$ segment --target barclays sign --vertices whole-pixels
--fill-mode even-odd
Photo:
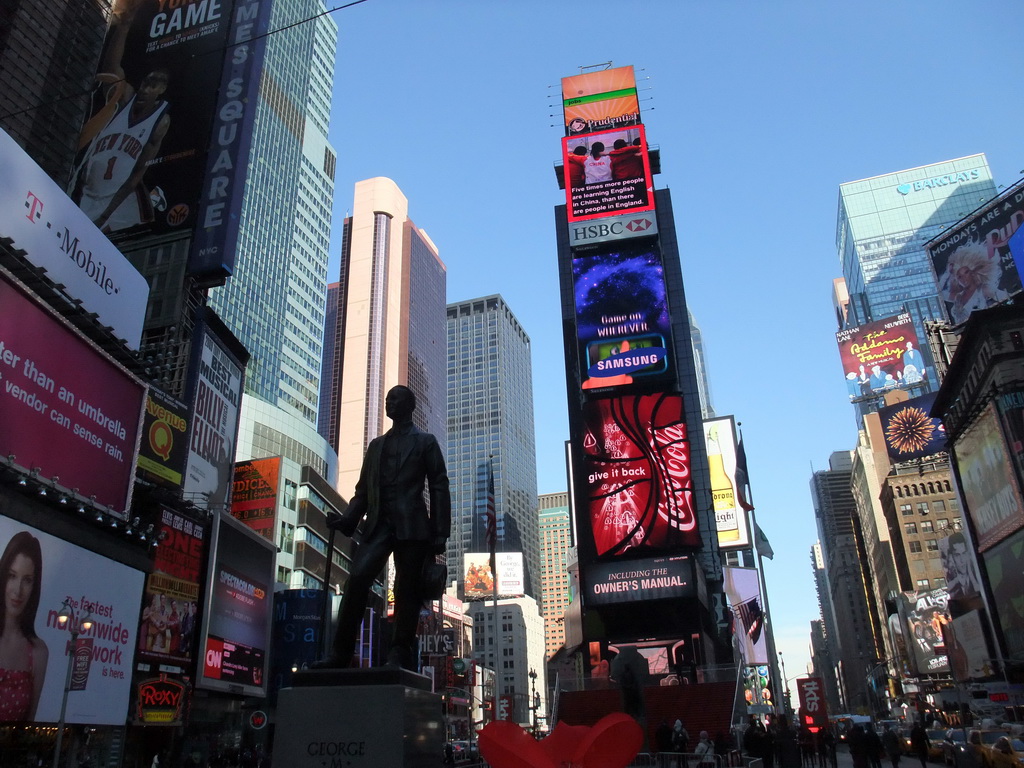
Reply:
[[[954,185],[972,180],[980,179],[980,172],[977,168],[969,171],[948,174],[908,183],[904,183],[897,186],[896,189],[900,194],[905,196],[913,192],[921,191],[926,188],[934,188]]]

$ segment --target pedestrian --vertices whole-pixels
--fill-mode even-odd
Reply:
[[[444,766],[454,766],[455,764],[454,751],[451,742],[447,742],[444,749]]]
[[[847,737],[847,741],[854,768],[868,768],[867,747],[864,729],[860,724],[856,724],[851,729]]]
[[[881,739],[883,748],[890,761],[893,768],[898,768],[901,756],[901,747],[899,735],[886,723]]]
[[[715,764],[715,751],[714,744],[711,740],[709,734],[706,730],[702,730],[699,735],[699,741],[695,748],[695,754],[697,757],[697,764],[698,768],[714,768]]]
[[[656,748],[659,753],[668,752],[672,751],[672,727],[668,724],[667,720],[663,719],[656,730],[655,735],[655,742]]]
[[[922,721],[918,721],[912,729],[910,734],[911,748],[921,762],[922,768],[927,768],[927,762],[930,744],[928,736]]]
[[[881,768],[881,756],[883,749],[881,739],[875,728],[870,726],[866,729],[865,736],[865,744],[868,761],[872,768]]]
[[[689,735],[682,722],[681,719],[677,719],[674,724],[671,736],[671,746],[672,752],[681,755],[687,753],[689,742]],[[683,765],[683,757],[677,758],[677,765]]]

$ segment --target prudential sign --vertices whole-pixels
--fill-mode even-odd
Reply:
[[[926,189],[932,189],[954,185],[977,179],[981,176],[978,169],[973,169],[969,171],[948,174],[898,185],[896,189],[903,196]]]

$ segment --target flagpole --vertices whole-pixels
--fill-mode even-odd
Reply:
[[[768,666],[772,673],[771,677],[773,681],[780,681],[784,685],[786,681],[781,681],[779,674],[778,655],[775,644],[774,629],[764,571],[763,558],[757,543],[758,530],[752,494],[752,489],[749,480],[749,470],[747,470],[747,500],[751,508],[748,514],[748,528],[753,544],[752,549],[756,557],[756,568],[758,572],[768,631],[766,639],[770,656]],[[743,439],[741,423],[737,422],[740,445]],[[782,688],[775,686],[775,692],[777,696],[783,696]],[[788,712],[790,702],[786,701],[783,708],[784,713]]]

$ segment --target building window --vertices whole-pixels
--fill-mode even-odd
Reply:
[[[917,507],[920,515],[927,515],[929,511],[929,507],[928,502],[918,502]]]
[[[288,554],[293,554],[294,548],[295,526],[282,521],[280,531],[280,541],[281,551]]]
[[[927,539],[926,542],[926,550],[929,552],[938,552],[938,543],[936,539]]]
[[[900,504],[900,511],[902,516],[909,516],[913,515],[913,510],[911,504]]]
[[[941,513],[946,511],[946,501],[939,499],[941,500],[933,500],[932,502],[933,510],[937,513]]]
[[[918,590],[920,591],[929,589],[930,584],[928,579],[918,579],[915,583]]]
[[[920,522],[920,529],[922,533],[930,533],[934,531],[933,522],[930,520],[926,520]]]
[[[912,553],[920,553],[922,550],[922,545],[920,541],[909,541],[909,551]]]
[[[904,525],[906,535],[907,534],[916,534],[918,531],[917,522],[909,522]]]

